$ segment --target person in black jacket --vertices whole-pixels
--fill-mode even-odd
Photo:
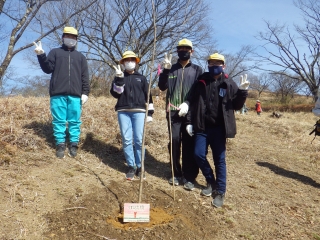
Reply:
[[[171,55],[165,54],[164,65],[163,71],[160,75],[158,85],[160,90],[163,91],[167,90],[166,99],[167,112],[166,116],[168,123],[169,136],[173,139],[168,143],[169,154],[171,159],[171,147],[172,147],[172,158],[170,162],[172,164],[174,177],[169,178],[169,183],[176,185],[183,184],[185,189],[190,190],[194,190],[194,182],[199,173],[199,169],[193,156],[194,141],[192,137],[190,137],[186,131],[186,120],[185,115],[187,114],[189,107],[188,99],[192,94],[191,88],[197,79],[203,72],[201,67],[191,62],[190,58],[194,50],[191,41],[187,39],[182,39],[177,46],[177,53],[179,58],[177,63],[171,65]],[[182,167],[180,163],[181,145],[182,147]]]
[[[116,71],[116,75],[112,83],[112,86],[110,92],[112,96],[118,99],[115,108],[117,112],[121,135],[124,154],[129,169],[126,175],[126,180],[133,180],[135,175],[140,178],[142,174],[143,178],[145,178],[145,174],[141,172],[142,143],[143,137],[144,122],[146,111],[146,104],[148,101],[148,83],[146,77],[135,71],[136,66],[140,61],[140,60],[133,51],[125,51],[120,62],[125,68],[124,72],[121,71],[120,65],[114,67]],[[154,110],[151,93],[150,92],[147,122],[151,122]]]
[[[197,163],[207,181],[207,187],[201,190],[201,194],[207,196],[213,196],[212,204],[216,207],[221,207],[224,201],[226,189],[226,177],[227,173],[225,155],[226,157],[226,138],[234,138],[236,133],[236,125],[234,111],[241,109],[245,102],[248,94],[247,90],[250,83],[246,80],[247,75],[243,78],[241,75],[240,87],[223,72],[225,68],[225,59],[223,55],[216,53],[209,56],[208,61],[208,68],[209,72],[206,72],[200,76],[195,84],[194,94],[190,100],[190,110],[187,115],[187,125],[186,129],[190,136],[195,136],[195,142],[194,155]],[[215,169],[215,176],[206,157],[209,145],[211,147]]]
[[[52,49],[46,57],[40,41],[33,44],[36,46],[35,50],[41,69],[46,73],[51,75],[49,91],[50,97],[50,108],[53,120],[52,121],[55,140],[57,148],[56,151],[56,156],[59,158],[64,158],[64,154],[66,147],[66,123],[68,123],[69,139],[70,143],[68,156],[72,157],[76,157],[80,135],[81,115],[82,106],[88,99],[88,95],[90,90],[89,81],[89,76],[87,62],[85,56],[76,50],[75,47],[77,43],[78,31],[72,27],[65,27],[63,31],[62,39],[63,47]]]

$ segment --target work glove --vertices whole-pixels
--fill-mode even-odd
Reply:
[[[44,54],[44,49],[43,51],[41,41],[38,41],[38,44],[34,42],[32,43],[34,44],[36,48],[34,50],[38,56],[39,55]]]
[[[113,85],[113,91],[114,91],[119,94],[123,93],[125,84],[121,86],[117,86],[114,82]]]
[[[154,119],[150,116],[147,116],[146,122],[152,122],[153,120]]]
[[[115,66],[113,65],[112,65],[115,70],[115,73],[116,77],[123,78],[124,76],[124,75],[121,69],[120,65]]]
[[[240,78],[240,82],[239,89],[244,90],[248,90],[250,83],[251,82],[247,81],[247,74],[244,74],[244,78],[241,74]]]
[[[187,133],[192,137],[194,135],[193,130],[193,125],[187,125],[186,128]]]
[[[171,69],[172,63],[171,65],[172,54],[169,54],[165,53],[163,63],[164,68],[167,69]]]
[[[149,103],[148,108],[148,114],[153,114],[154,112],[154,107],[153,103]]]
[[[87,102],[88,98],[88,96],[84,94],[83,93],[81,97],[82,105],[83,105]]]
[[[187,113],[189,109],[188,103],[187,105],[185,102],[183,103],[178,107],[180,110],[178,114],[180,117],[184,117]]]
[[[312,110],[312,111],[315,116],[320,117],[320,86],[318,89],[317,96],[318,98],[315,104],[315,106]]]

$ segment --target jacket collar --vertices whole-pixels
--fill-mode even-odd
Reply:
[[[185,67],[189,67],[192,63],[190,59],[189,62]],[[178,65],[182,67],[181,62],[180,64],[179,60],[178,58],[177,63]]]
[[[74,47],[70,49],[68,49],[68,47],[66,45],[62,44],[62,49],[66,50],[67,51],[74,51],[75,49],[75,47]]]
[[[127,73],[129,72],[124,71],[124,76],[137,75],[142,75],[140,73],[135,70],[132,74]]]

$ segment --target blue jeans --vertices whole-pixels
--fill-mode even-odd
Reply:
[[[60,95],[58,96],[54,96],[50,98],[50,108],[53,120],[52,119],[53,129],[56,144],[65,143],[66,139],[66,123],[68,123],[68,127],[70,142],[75,143],[79,143],[81,119],[80,121],[81,113],[81,99],[80,97],[64,95]]]
[[[125,157],[128,167],[139,168],[141,167],[141,165],[142,141],[144,124],[145,114],[147,113],[141,112],[134,112],[118,111],[118,120],[121,134],[122,138],[122,143]]]
[[[204,133],[195,133],[195,148],[194,155],[197,163],[203,174],[206,179],[207,183],[211,183],[218,192],[222,194],[226,192],[226,179],[227,171],[225,158],[226,154],[226,138],[225,131],[223,126],[217,126],[209,129],[206,129]],[[216,177],[214,176],[213,171],[206,157],[208,150],[209,144],[212,151]]]

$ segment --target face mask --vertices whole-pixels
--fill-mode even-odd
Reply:
[[[210,67],[208,66],[209,73],[211,73],[213,75],[220,75],[223,71],[223,70],[222,66],[210,66]]]
[[[77,40],[68,38],[63,38],[63,41],[64,45],[68,47],[68,48],[72,48],[75,47],[76,43],[77,45]]]
[[[125,63],[124,61],[124,66],[126,70],[130,71],[134,70],[136,66],[136,62],[130,61],[126,61]]]
[[[185,61],[189,59],[190,59],[190,52],[188,51],[178,51],[178,55],[180,60]]]

